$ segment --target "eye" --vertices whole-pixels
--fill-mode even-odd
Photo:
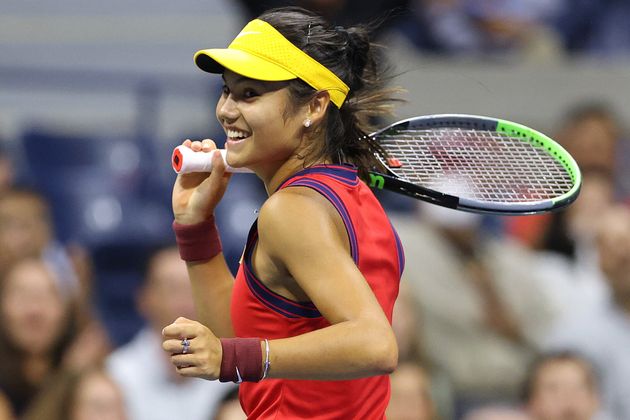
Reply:
[[[243,98],[248,99],[250,99],[259,96],[258,92],[256,90],[249,88],[247,88],[243,90],[243,95],[242,93]]]
[[[222,89],[222,95],[224,96],[228,96],[230,92],[230,90],[226,84],[223,84]]]

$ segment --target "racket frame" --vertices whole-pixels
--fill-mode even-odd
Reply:
[[[483,201],[442,193],[423,186],[406,181],[396,174],[395,168],[390,168],[386,163],[389,156],[376,155],[386,169],[388,173],[371,172],[369,185],[373,188],[389,190],[435,204],[454,209],[478,213],[483,213],[503,215],[513,215],[534,214],[557,210],[570,204],[578,197],[581,186],[581,173],[576,162],[564,148],[552,139],[540,132],[523,125],[506,120],[488,117],[464,114],[436,114],[405,119],[385,127],[370,135],[378,141],[380,135],[391,130],[427,130],[439,128],[455,128],[496,132],[518,138],[540,149],[546,149],[546,153],[552,156],[568,173],[573,183],[572,189],[557,197],[543,200],[524,202],[505,202]]]

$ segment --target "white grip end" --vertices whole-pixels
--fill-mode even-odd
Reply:
[[[213,153],[207,152],[196,152],[186,146],[180,145],[175,148],[172,155],[172,167],[176,173],[208,172],[212,172],[212,159]],[[251,173],[251,170],[244,168],[234,168],[228,165],[226,161],[226,155],[227,151],[224,149],[219,149],[220,152],[228,172]]]

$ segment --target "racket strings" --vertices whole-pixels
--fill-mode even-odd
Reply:
[[[403,165],[399,168],[390,168],[391,172],[403,180],[437,191],[480,201],[505,202],[541,201],[557,197],[571,190],[574,184],[573,179],[563,165],[545,149],[537,147],[525,140],[496,132],[454,128],[441,128],[428,130],[406,129],[397,129],[380,133],[377,139],[388,155],[397,158]]]

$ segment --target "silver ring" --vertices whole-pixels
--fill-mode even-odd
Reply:
[[[184,354],[188,353],[190,346],[190,341],[186,338],[185,338],[181,341],[182,349],[182,354]]]

